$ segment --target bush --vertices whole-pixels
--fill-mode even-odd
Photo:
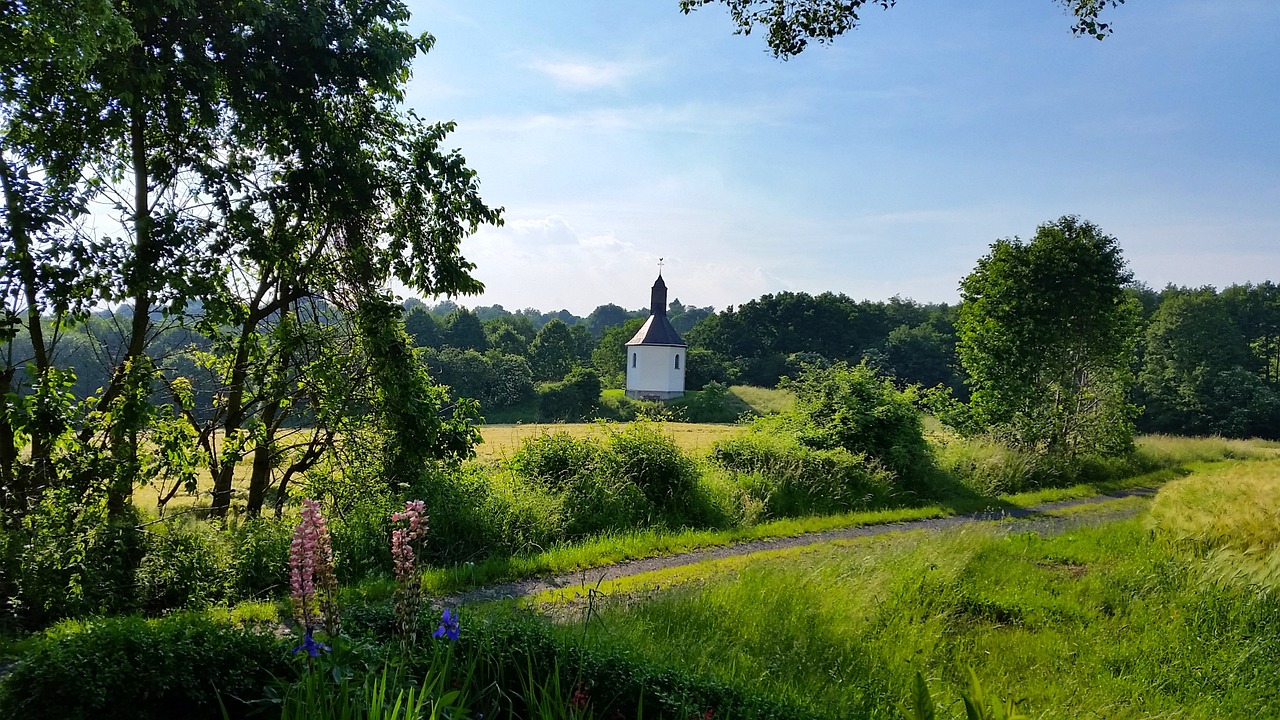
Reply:
[[[231,544],[234,548],[232,560],[234,567],[234,593],[236,598],[243,599],[281,595],[287,586],[289,549],[293,528],[291,524],[283,521],[257,517],[235,525],[230,528]]]
[[[564,380],[545,384],[538,388],[539,414],[544,421],[577,421],[588,419],[594,412],[599,401],[602,387],[599,376],[594,370],[583,368],[575,368]]]
[[[508,464],[517,476],[553,492],[560,503],[565,536],[575,537],[605,530],[624,529],[644,524],[653,513],[653,506],[633,480],[623,469],[612,443],[606,445],[593,438],[576,438],[564,432],[553,432],[526,439]]]
[[[487,549],[490,553],[499,550],[509,553],[543,549],[565,538],[565,512],[562,497],[536,484],[511,475],[495,475],[488,479],[489,492],[482,499],[479,513],[483,519],[486,528],[494,537]]]
[[[864,455],[856,455],[843,448],[816,450],[804,445],[792,435],[758,430],[717,442],[709,456],[716,465],[736,473],[740,483],[749,496],[763,504],[765,516],[771,518],[800,516],[818,513],[843,512],[867,506],[874,500],[887,498],[893,491],[892,475]]]
[[[146,552],[138,568],[136,576],[139,607],[143,612],[154,615],[175,608],[203,608],[226,599],[234,578],[226,539],[208,525],[185,522],[184,517],[156,525],[148,538]]]
[[[0,716],[28,720],[120,719],[221,718],[219,698],[233,716],[243,716],[247,707],[240,699],[261,698],[274,677],[289,673],[288,650],[271,635],[239,628],[194,615],[179,615],[152,621],[131,617],[65,624],[51,629],[35,648],[20,659],[0,687]]]
[[[509,466],[518,476],[555,491],[561,491],[573,484],[575,478],[596,472],[600,464],[603,449],[598,441],[585,438],[577,438],[564,431],[543,433],[523,440],[520,447],[509,461]]]
[[[70,490],[55,489],[47,491],[39,504],[25,519],[22,527],[7,532],[4,544],[5,557],[0,562],[4,575],[5,599],[18,622],[30,627],[40,627],[62,618],[97,613],[129,612],[135,610],[134,573],[143,555],[144,543],[135,513],[114,521],[107,521],[104,498],[92,496],[75,498]]]
[[[699,470],[693,460],[684,454],[672,438],[662,433],[657,425],[650,422],[638,421],[627,426],[624,430],[611,432],[608,442],[610,470],[635,484],[649,501],[663,510],[675,509],[688,500],[696,485]]]
[[[782,415],[791,432],[805,445],[820,450],[843,448],[855,456],[864,455],[873,459],[895,475],[899,483],[920,489],[927,480],[932,468],[931,453],[924,434],[922,417],[911,391],[899,391],[889,379],[880,376],[865,364],[854,366],[838,363],[827,368],[806,364],[796,379],[787,379],[779,386],[794,392],[797,398],[794,410]]]
[[[647,525],[656,513],[654,506],[640,489],[630,479],[612,472],[598,470],[593,473],[578,476],[562,495],[562,501],[566,536],[578,537],[610,530],[622,530]]]

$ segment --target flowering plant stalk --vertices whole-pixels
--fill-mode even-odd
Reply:
[[[418,555],[415,548],[426,534],[428,528],[424,502],[420,500],[406,501],[404,511],[393,513],[391,517],[393,523],[406,523],[403,527],[394,528],[391,535],[391,548],[395,577],[397,581],[396,600],[396,611],[397,629],[403,643],[411,645],[416,636],[417,622],[422,599],[421,583],[418,577]]]
[[[336,603],[337,585],[331,541],[325,520],[316,501],[304,499],[301,520],[294,531],[289,553],[291,595],[295,620],[305,628],[309,637],[315,627],[320,626],[332,637],[340,630]]]

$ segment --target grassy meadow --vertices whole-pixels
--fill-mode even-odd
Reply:
[[[600,422],[596,423],[540,423],[501,425],[487,425],[482,428],[483,443],[476,448],[477,458],[481,460],[498,460],[510,458],[520,447],[523,441],[548,433],[566,433],[577,438],[603,438],[611,427],[620,428],[626,424]],[[728,424],[668,422],[663,424],[663,432],[670,437],[681,450],[692,455],[704,455],[718,441],[742,431],[740,426]]]
[[[757,691],[820,718],[896,718],[917,671],[926,679],[944,717],[965,717],[958,698],[973,670],[991,695],[1016,700],[1023,713],[1036,718],[1255,718],[1280,716],[1280,598],[1275,594],[1280,500],[1280,460],[1220,464],[1168,483],[1153,500],[1131,499],[1124,502],[1144,505],[1138,518],[1073,529],[1061,535],[1005,534],[989,524],[941,534],[922,532],[832,544],[818,550],[784,552],[752,561],[741,558],[634,578],[630,588],[594,600],[590,609],[555,610],[564,640],[603,650],[623,648],[653,664]]]

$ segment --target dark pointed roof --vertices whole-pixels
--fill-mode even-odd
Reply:
[[[658,345],[687,347],[685,343],[671,324],[667,316],[667,289],[660,273],[651,290],[651,314],[644,324],[626,345]]]

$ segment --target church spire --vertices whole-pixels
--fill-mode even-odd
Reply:
[[[651,316],[656,316],[665,317],[667,313],[667,288],[660,272],[659,275],[652,288],[651,293]]]

